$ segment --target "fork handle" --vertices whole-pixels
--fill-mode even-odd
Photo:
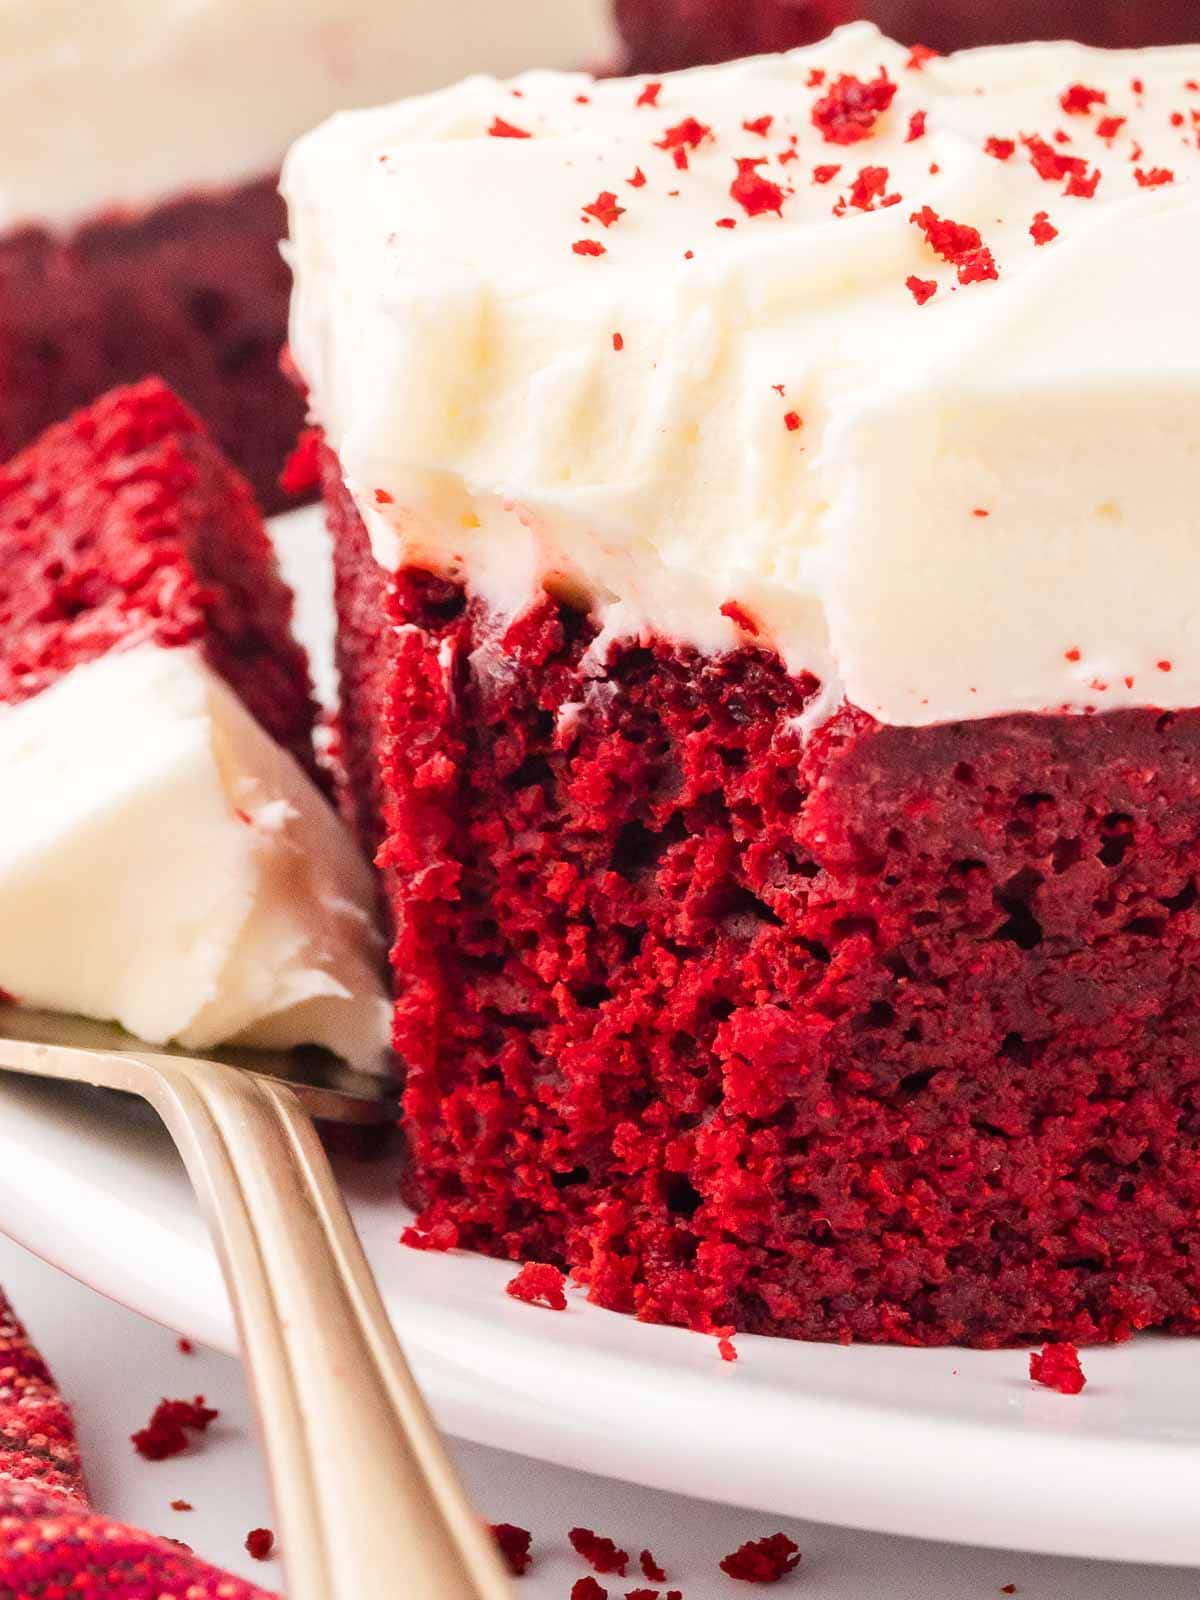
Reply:
[[[376,1600],[390,1594],[432,1600],[507,1600],[512,1591],[492,1540],[473,1511],[401,1352],[314,1126],[289,1088],[221,1065],[189,1062],[186,1076],[155,1057],[168,1092],[157,1101],[208,1215],[233,1302],[265,1447],[290,1600]]]

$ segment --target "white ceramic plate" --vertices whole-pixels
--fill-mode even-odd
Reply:
[[[740,1337],[735,1365],[720,1362],[714,1341],[599,1311],[575,1296],[565,1315],[516,1304],[502,1293],[511,1268],[472,1256],[414,1253],[396,1242],[404,1221],[390,1169],[347,1167],[351,1206],[393,1317],[440,1421],[457,1435],[561,1463],[702,1497],[844,1525],[939,1539],[1101,1558],[1200,1564],[1200,1369],[1194,1342],[1147,1339],[1084,1355],[1089,1387],[1075,1399],[1030,1387],[1023,1352],[917,1351],[819,1346]],[[93,1287],[191,1337],[231,1351],[235,1335],[218,1268],[178,1161],[160,1128],[142,1109],[94,1093],[0,1078],[0,1228]],[[286,564],[303,592],[302,621],[308,640],[327,649],[329,618],[319,525],[300,513],[278,530]]]

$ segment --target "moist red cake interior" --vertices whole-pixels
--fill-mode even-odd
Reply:
[[[278,368],[286,333],[290,277],[278,246],[286,231],[286,213],[272,177],[229,191],[177,199],[136,217],[118,213],[98,218],[64,237],[35,227],[0,236],[0,459],[6,459],[48,426],[113,387],[157,373],[203,417],[227,455],[250,480],[264,508],[270,512],[292,504],[279,488],[278,475],[303,423],[303,401]]]
[[[793,722],[813,689],[763,649],[707,658],[663,639],[618,647],[602,670],[584,660],[593,624],[548,596],[501,634],[455,583],[411,568],[385,585],[331,456],[325,483],[336,540],[347,741],[396,928],[396,1044],[406,1063],[407,1192],[431,1241],[570,1267],[599,1304],[708,1331],[721,1326],[811,1338],[931,1344],[1114,1339],[1150,1325],[1192,1332],[1200,1319],[1200,907],[1200,712],[1008,717],[926,728],[887,727],[846,709],[805,743]]]
[[[290,634],[292,604],[248,485],[227,464],[198,419],[160,381],[153,379],[109,394],[50,430],[0,470],[0,702],[19,702],[37,693],[74,668],[114,650],[150,640],[165,646],[198,645],[268,732],[312,770],[313,705],[305,655]]]

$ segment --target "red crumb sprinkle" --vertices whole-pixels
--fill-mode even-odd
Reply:
[[[1126,117],[1112,115],[1104,117],[1096,125],[1096,134],[1107,142],[1111,142],[1119,133],[1126,122]]]
[[[657,107],[663,84],[658,81],[652,81],[645,84],[636,98],[635,105],[639,107]]]
[[[183,1499],[175,1499],[170,1502],[170,1509],[177,1512],[191,1512],[194,1508],[191,1503]]]
[[[574,253],[583,256],[597,257],[607,253],[606,248],[603,244],[594,240],[585,239],[576,241],[571,245]]]
[[[514,1576],[522,1576],[530,1566],[532,1537],[529,1531],[509,1523],[490,1524],[491,1532],[508,1567]]]
[[[1029,1360],[1029,1374],[1033,1382],[1051,1388],[1064,1395],[1075,1395],[1082,1391],[1086,1383],[1076,1347],[1068,1343],[1047,1343],[1040,1353],[1031,1353]]]
[[[1030,228],[1030,233],[1036,245],[1041,246],[1049,243],[1058,236],[1058,230],[1050,221],[1046,211],[1036,213]]]
[[[177,1348],[179,1352],[184,1355],[190,1355],[194,1353],[194,1346],[191,1340],[185,1337],[180,1337],[177,1342]]]
[[[927,112],[923,110],[918,110],[911,115],[906,139],[908,143],[914,142],[924,137],[927,130]]]
[[[1153,168],[1145,171],[1140,167],[1135,170],[1134,176],[1139,186],[1145,188],[1152,188],[1172,184],[1176,181],[1173,170],[1162,168]]]
[[[773,115],[765,115],[754,119],[744,120],[742,126],[745,131],[765,137],[769,134],[774,119]]]
[[[911,47],[909,56],[905,64],[907,70],[918,71],[923,69],[926,62],[940,57],[941,52],[922,44],[916,44]]]
[[[280,474],[279,481],[281,487],[286,494],[296,496],[306,494],[316,489],[320,482],[320,430],[310,428],[302,431]]]
[[[737,225],[736,219],[727,217],[716,220],[715,226],[727,230],[735,229]]]
[[[666,1582],[667,1574],[656,1561],[650,1549],[643,1549],[640,1554],[639,1563],[643,1575],[652,1582],[661,1583]]]
[[[1131,88],[1134,94],[1140,97],[1144,94],[1144,83],[1142,79],[1134,77],[1131,81]]]
[[[1172,127],[1178,128],[1184,125],[1186,119],[1181,111],[1172,112],[1169,120]]]
[[[608,1592],[592,1577],[588,1575],[576,1580],[571,1591],[571,1600],[608,1600]]]
[[[911,274],[906,281],[906,286],[912,294],[918,305],[924,305],[937,293],[938,285],[935,280],[925,280]]]
[[[1008,161],[1016,151],[1016,143],[1014,139],[1001,138],[993,136],[988,138],[984,147],[987,154],[1000,161]]]
[[[973,509],[973,516],[981,519],[990,517],[990,511],[986,509],[977,507]]]
[[[766,158],[736,158],[737,175],[730,187],[730,196],[752,217],[771,212],[781,216],[785,191],[777,184],[761,175],[757,170]]]
[[[1161,660],[1156,663],[1158,671],[1168,673],[1172,671],[1172,662],[1169,660]]]
[[[806,81],[806,87],[813,88],[821,86],[826,80],[827,74],[825,69],[817,67],[811,68]]]
[[[711,136],[712,128],[701,123],[694,117],[689,116],[673,126],[665,130],[663,138],[655,143],[656,148],[674,152],[696,149],[707,138]]]
[[[377,505],[386,505],[394,503],[394,496],[389,492],[381,488],[374,489],[374,499]]]
[[[448,1251],[457,1247],[459,1236],[458,1226],[448,1219],[444,1219],[437,1222],[427,1230],[412,1226],[405,1227],[400,1236],[400,1243],[407,1248],[440,1252]]]
[[[220,1413],[216,1410],[205,1406],[203,1396],[196,1396],[193,1401],[163,1399],[156,1408],[147,1426],[130,1436],[137,1452],[145,1459],[152,1461],[164,1460],[182,1453],[188,1446],[187,1431],[203,1432]]]
[[[959,282],[964,284],[998,278],[999,273],[991,252],[983,243],[981,235],[974,227],[942,218],[928,206],[911,215],[910,221],[923,232],[931,249],[944,260],[956,266]]]
[[[874,201],[884,194],[889,176],[889,169],[885,167],[868,166],[861,169],[854,181],[850,190],[849,203],[856,208],[866,211],[874,210]]]
[[[624,342],[623,335],[619,332],[614,332],[612,336],[612,343],[614,351],[619,352],[623,351],[624,347]]]
[[[816,166],[813,170],[813,183],[817,185],[828,185],[841,170],[841,164],[826,164]]]
[[[660,1595],[658,1589],[638,1588],[627,1592],[626,1591],[625,1600],[660,1600]]]
[[[736,1363],[739,1358],[735,1345],[731,1337],[726,1336],[718,1339],[718,1351],[723,1362],[730,1363]]]
[[[811,117],[826,142],[843,145],[856,143],[871,136],[878,118],[890,107],[898,87],[881,67],[878,77],[866,83],[851,74],[843,74],[831,85],[827,93],[813,105]]]
[[[1101,174],[1098,168],[1094,168],[1091,173],[1086,176],[1079,174],[1071,174],[1065,193],[1069,196],[1090,199],[1094,197],[1101,178]]]
[[[736,626],[752,636],[758,636],[761,628],[754,616],[739,602],[735,600],[730,600],[723,603],[719,608],[720,614],[732,620]]]
[[[1095,106],[1107,104],[1107,96],[1104,90],[1080,84],[1076,84],[1069,87],[1060,98],[1062,109],[1070,114],[1079,115],[1089,115]]]
[[[1073,647],[1064,652],[1064,658],[1070,662],[1078,662],[1081,658],[1081,653],[1078,647]]]
[[[799,414],[794,410],[786,413],[783,420],[786,427],[791,432],[798,431],[802,425],[802,420]]]
[[[596,218],[606,228],[610,227],[624,214],[626,209],[617,203],[617,196],[612,191],[601,191],[596,200],[582,207],[585,214]]]
[[[564,1275],[559,1269],[549,1264],[527,1261],[506,1287],[506,1293],[512,1298],[531,1304],[541,1305],[551,1310],[562,1311],[567,1308]]]
[[[775,1583],[794,1570],[801,1559],[800,1551],[794,1542],[781,1532],[759,1540],[747,1542],[720,1562],[720,1569],[730,1578],[753,1583]]]
[[[574,1550],[598,1572],[604,1574],[612,1573],[620,1577],[625,1577],[629,1559],[628,1553],[620,1548],[610,1539],[597,1535],[593,1530],[579,1527],[569,1530],[569,1540]]]
[[[245,1541],[245,1548],[253,1559],[260,1561],[265,1561],[270,1557],[274,1548],[275,1538],[274,1534],[270,1529],[258,1528],[250,1531],[247,1535]]]
[[[508,138],[523,139],[533,137],[529,132],[497,116],[487,131],[489,136],[499,138]]]
[[[630,178],[626,180],[627,185],[636,189],[644,187],[647,182],[646,176],[639,166]]]
[[[1017,1585],[1010,1583],[1005,1585],[1001,1586],[1000,1593],[1007,1595],[1012,1595],[1017,1593]]]

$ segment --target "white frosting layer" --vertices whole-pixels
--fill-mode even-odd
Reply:
[[[235,182],[273,172],[291,141],[333,110],[437,88],[475,69],[510,73],[532,65],[576,67],[603,60],[611,46],[607,0],[300,0],[0,0],[0,230],[28,220],[63,226],[116,206],[139,208],[179,193]]]
[[[641,84],[537,73],[507,85],[480,78],[407,104],[335,118],[295,146],[284,169],[296,276],[292,346],[383,562],[422,561],[459,572],[502,613],[521,608],[548,575],[560,574],[592,597],[609,637],[654,628],[712,651],[746,638],[720,608],[737,601],[790,663],[889,723],[916,724],[1028,709],[1200,704],[1200,634],[1193,623],[1200,561],[1200,335],[1194,288],[1200,252],[1200,49],[1108,54],[1060,44],[974,52],[909,68],[907,52],[861,24],[810,50],[672,76],[653,105],[636,105]],[[873,80],[882,66],[899,87],[892,105],[858,144],[827,143],[811,114],[838,73]],[[909,218],[922,207],[980,230],[1000,277],[962,284]],[[730,192],[738,158],[768,157],[757,173],[785,187],[780,214],[749,215]],[[1026,135],[1102,174],[1090,200],[1038,175]],[[711,129],[681,170],[659,140],[689,116]],[[847,204],[862,168],[885,167],[890,206]],[[580,209],[610,190],[626,212],[607,228]],[[1059,103],[1079,83],[1106,95],[1083,115]],[[1029,230],[1043,211],[1059,235],[1039,246]],[[498,114],[533,137],[488,137]],[[910,276],[938,286],[922,306],[905,285]],[[1017,141],[1007,161],[986,152],[989,137]],[[580,239],[604,245],[603,256],[574,253]],[[772,116],[766,136],[743,123]]]
[[[0,710],[0,985],[24,1004],[118,1022],[143,1039],[203,1049],[223,1042],[281,1047],[307,1042],[325,1045],[366,1071],[383,1069],[391,1018],[381,979],[382,947],[373,919],[374,892],[370,872],[337,817],[292,758],[274,744],[195,651],[143,645],[76,669],[36,698]]]

